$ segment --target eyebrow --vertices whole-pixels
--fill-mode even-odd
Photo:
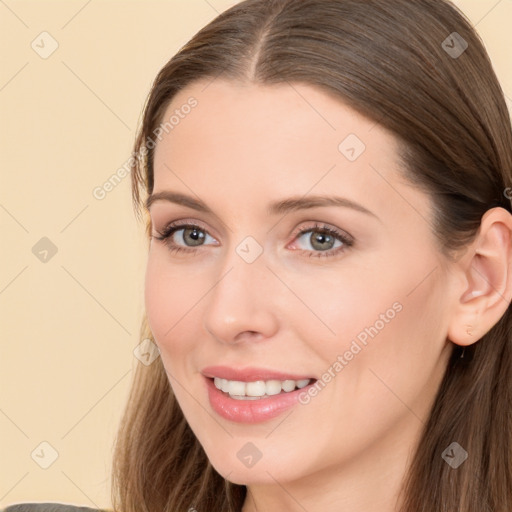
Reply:
[[[324,207],[333,206],[349,208],[366,214],[378,218],[376,214],[360,204],[349,199],[337,196],[310,195],[306,197],[294,197],[270,203],[267,209],[268,215],[274,215],[285,214],[294,211],[319,207]],[[204,213],[215,214],[202,200],[183,194],[170,191],[163,191],[149,195],[145,203],[145,207],[149,210],[152,204],[157,201],[166,201],[185,206]]]

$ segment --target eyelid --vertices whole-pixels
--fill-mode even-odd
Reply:
[[[206,233],[214,238],[217,238],[211,234],[209,228],[207,228],[205,224],[200,221],[193,219],[187,218],[179,219],[175,220],[165,223],[161,230],[156,230],[159,236],[165,235],[171,228],[176,227],[182,229],[190,226],[199,228]]]
[[[334,234],[348,243],[354,243],[354,238],[350,234],[345,231],[341,229],[324,222],[316,221],[309,221],[313,224],[305,226],[303,224],[298,227],[292,232],[292,236],[294,239],[298,236],[310,231],[325,231],[330,232]]]

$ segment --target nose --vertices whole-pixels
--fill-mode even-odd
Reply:
[[[205,328],[218,342],[232,344],[244,341],[259,341],[272,337],[278,329],[278,316],[280,312],[279,299],[279,281],[267,267],[262,254],[255,262],[248,263],[232,250],[232,255],[224,261],[221,271],[216,272],[215,279],[210,292],[205,298],[207,302],[203,314],[203,323]]]

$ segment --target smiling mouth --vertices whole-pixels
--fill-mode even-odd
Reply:
[[[271,397],[277,395],[290,393],[303,388],[314,382],[317,379],[285,380],[261,380],[248,382],[224,379],[218,377],[210,378],[218,390],[222,391],[225,395],[238,400],[257,400]]]

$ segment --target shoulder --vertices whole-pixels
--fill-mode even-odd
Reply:
[[[96,509],[66,504],[54,503],[22,503],[18,504],[12,505],[0,510],[0,512],[103,512],[98,509]]]

